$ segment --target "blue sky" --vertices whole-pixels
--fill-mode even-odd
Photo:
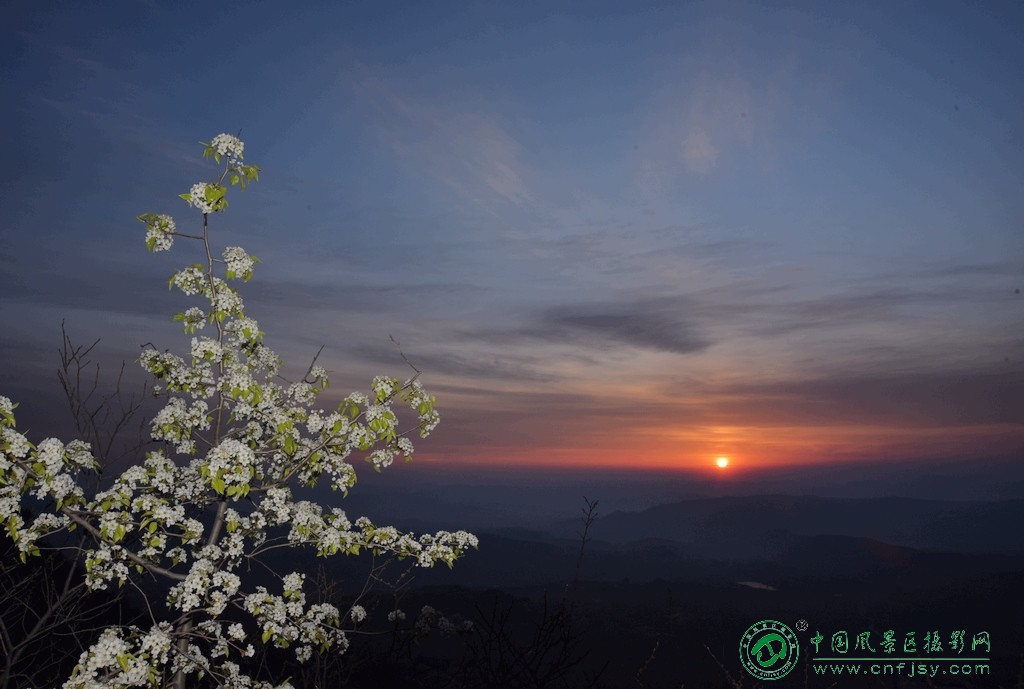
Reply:
[[[212,175],[196,142],[241,129],[247,160],[264,168],[260,181],[214,221],[215,242],[240,245],[263,260],[246,296],[249,310],[297,373],[322,343],[338,396],[379,372],[404,373],[392,334],[438,396],[444,421],[424,451],[426,462],[701,467],[725,453],[737,467],[852,459],[1020,456],[1024,443],[1024,178],[1024,13],[1016,3],[495,3],[176,3],[14,3],[3,28],[0,242],[0,385],[42,428],[60,399],[54,373],[62,318],[78,341],[102,336],[104,362],[133,358],[144,341],[181,351],[186,343],[168,319],[183,303],[165,288],[166,275],[195,259],[185,249],[154,256],[145,252],[139,212],[170,212],[183,230],[200,218],[175,196]]]

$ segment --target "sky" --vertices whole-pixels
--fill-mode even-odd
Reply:
[[[242,296],[294,376],[319,349],[333,379],[326,405],[380,374],[406,377],[405,354],[438,399],[443,423],[417,450],[418,461],[450,466],[703,469],[727,455],[731,471],[828,462],[1024,458],[1024,10],[1017,2],[470,2],[175,3],[150,2],[7,2],[0,45],[0,322],[0,393],[22,403],[19,416],[43,433],[63,410],[56,370],[62,320],[79,343],[102,337],[96,356],[110,373],[148,342],[183,353],[189,342],[169,317],[187,305],[165,286],[170,273],[201,258],[187,243],[156,256],[145,251],[140,212],[169,213],[186,232],[202,221],[177,195],[217,174],[197,144],[221,132],[239,133],[262,177],[210,222],[214,244],[241,246],[263,260]]]

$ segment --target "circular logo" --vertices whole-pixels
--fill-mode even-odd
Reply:
[[[785,677],[795,668],[799,653],[799,645],[797,637],[791,628],[780,622],[773,620],[763,620],[750,626],[740,640],[739,651],[742,666],[754,677],[761,680],[775,680]]]

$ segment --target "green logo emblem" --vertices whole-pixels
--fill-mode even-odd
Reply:
[[[750,626],[743,635],[739,648],[741,663],[748,673],[760,680],[775,680],[786,676],[795,668],[799,653],[799,644],[796,635],[789,626],[774,620],[763,620]]]

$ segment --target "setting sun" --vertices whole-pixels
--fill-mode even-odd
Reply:
[[[724,456],[720,456],[715,460],[715,464],[722,469],[726,468],[729,464],[729,458]]]

